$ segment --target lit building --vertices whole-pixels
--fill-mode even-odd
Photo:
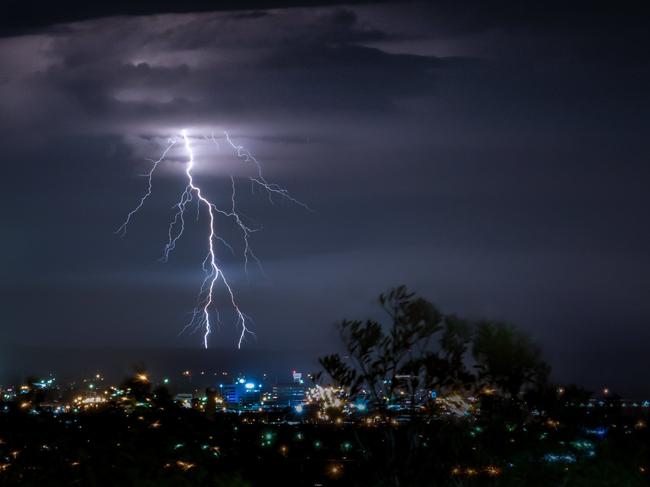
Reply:
[[[297,384],[303,384],[304,382],[302,377],[302,373],[295,370],[292,371],[293,382]]]
[[[178,403],[183,407],[188,408],[192,408],[193,394],[189,393],[179,393],[174,396],[174,401]]]
[[[271,402],[276,407],[292,407],[304,402],[306,393],[306,389],[304,385],[297,383],[291,384],[277,384],[272,387]]]
[[[239,378],[234,384],[220,385],[221,394],[227,405],[234,406],[240,406],[247,407],[260,405],[261,399],[261,393],[262,385],[242,378]]]

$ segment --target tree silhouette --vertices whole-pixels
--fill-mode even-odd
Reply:
[[[445,387],[454,388],[466,386],[472,379],[464,360],[472,334],[470,324],[454,316],[444,316],[433,304],[409,291],[403,285],[379,296],[379,303],[390,319],[390,324],[386,325],[374,320],[343,320],[339,325],[340,334],[348,355],[344,359],[337,353],[320,358],[320,364],[338,385],[345,387],[353,398],[363,394],[369,395],[375,408],[384,410],[390,401],[396,398],[397,392],[407,393],[414,405],[416,391]],[[437,345],[434,339],[438,335]]]
[[[486,384],[497,387],[504,393],[515,398],[526,387],[540,387],[545,385],[551,368],[541,359],[541,350],[530,339],[527,335],[517,330],[511,325],[486,321],[478,324],[473,342],[472,354],[477,363],[475,367],[479,371],[478,378]]]
[[[414,405],[417,391],[435,390],[442,391],[487,387],[496,389],[505,396],[517,397],[520,393],[546,384],[550,369],[541,357],[541,351],[526,335],[508,324],[484,321],[475,325],[455,315],[444,315],[431,303],[400,286],[380,295],[379,304],[390,319],[389,325],[375,320],[343,320],[338,326],[347,355],[343,357],[337,353],[320,358],[320,364],[337,385],[346,388],[351,398],[363,395],[368,396],[376,409],[383,410],[400,395],[409,397]],[[469,349],[475,362],[476,377],[467,367]]]
[[[134,374],[132,376],[128,377],[122,382],[121,387],[127,391],[127,396],[132,398],[137,401],[143,401],[151,396],[151,385],[144,365],[140,364],[133,365]]]
[[[153,404],[158,407],[163,408],[172,407],[174,404],[173,397],[168,387],[162,384],[158,384],[153,390]]]

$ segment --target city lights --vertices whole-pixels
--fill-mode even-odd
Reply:
[[[112,385],[102,377],[79,381],[72,396],[67,400],[68,387],[54,380],[1,388],[3,392],[15,389],[21,393],[9,399],[29,414],[47,415],[72,425],[94,411],[121,410],[125,421],[141,422],[146,430],[164,432],[175,419],[162,415],[170,407],[211,417],[219,415],[232,424],[231,437],[220,435],[222,445],[214,445],[212,434],[200,444],[200,450],[216,461],[226,456],[241,428],[258,430],[256,447],[267,454],[275,453],[286,459],[306,456],[305,446],[317,459],[324,455],[322,471],[330,480],[343,478],[366,453],[369,445],[359,439],[362,431],[379,433],[384,429],[400,430],[403,423],[409,424],[412,415],[434,421],[451,421],[463,426],[470,442],[480,446],[483,437],[493,438],[494,430],[485,425],[479,399],[469,393],[437,391],[434,409],[430,409],[431,391],[424,390],[415,395],[422,402],[415,407],[400,394],[386,399],[380,411],[363,389],[358,397],[351,396],[345,388],[324,385],[308,386],[296,378],[299,373],[294,371],[281,382],[262,373],[260,382],[251,375],[204,371],[203,377],[233,377],[232,382],[223,381],[204,390],[185,381],[173,387],[178,388],[162,409],[151,389],[153,384],[169,384],[168,377],[141,372],[132,377],[131,387]],[[609,403],[595,397],[587,402],[591,408],[579,403],[566,403],[552,416],[538,410],[524,422],[505,421],[499,428],[510,445],[527,442],[540,445],[534,461],[564,469],[576,464],[599,458],[601,442],[611,434],[641,434],[647,428],[645,416],[635,418],[634,414],[645,414],[644,401],[618,400],[617,404],[628,414],[622,424],[583,427],[573,439],[565,440],[569,425],[559,419],[565,410],[590,414],[599,410],[611,415]],[[476,462],[462,461],[446,470],[451,477],[480,480],[506,476],[513,465],[504,458],[502,462]],[[197,447],[194,441],[180,440],[167,446],[164,468],[186,474],[203,467],[205,458],[191,456]],[[13,448],[13,441],[1,438],[0,453],[5,450],[5,460],[0,473],[15,469],[22,450]],[[60,398],[47,403],[30,400],[35,389]],[[435,440],[431,433],[421,433],[417,448],[428,449]],[[55,452],[58,446],[43,442],[37,446],[40,452]],[[81,461],[72,459],[68,464],[71,468],[81,466]],[[482,388],[479,394],[492,398],[498,391],[487,394]],[[638,474],[645,474],[642,467],[638,467]],[[180,375],[191,376],[188,369]],[[131,390],[138,383],[142,389]]]

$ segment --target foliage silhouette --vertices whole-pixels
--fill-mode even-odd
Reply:
[[[551,368],[541,359],[541,351],[526,335],[503,323],[481,322],[474,326],[468,321],[454,315],[443,315],[433,304],[409,291],[404,285],[379,296],[379,303],[391,321],[388,325],[372,320],[343,320],[338,326],[347,355],[343,357],[337,353],[320,358],[320,364],[337,385],[346,388],[352,398],[365,394],[369,395],[375,408],[382,411],[396,398],[396,391],[407,391],[412,403],[418,390],[448,391],[466,389],[479,390],[484,387],[493,387],[515,399],[526,388],[545,386]],[[468,367],[470,348],[477,374],[472,374]]]

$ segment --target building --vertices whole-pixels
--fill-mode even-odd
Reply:
[[[248,381],[243,378],[239,378],[234,384],[220,385],[220,389],[223,399],[228,406],[249,407],[259,407],[261,400],[262,385],[252,381]]]
[[[302,377],[302,373],[295,370],[292,371],[293,382],[297,384],[303,384],[304,382]]]
[[[178,403],[183,407],[188,408],[192,408],[193,394],[189,393],[179,393],[174,396],[174,401]]]
[[[292,407],[304,402],[306,393],[306,389],[304,385],[299,383],[293,383],[289,384],[277,384],[272,387],[271,400],[272,405],[276,407]]]

